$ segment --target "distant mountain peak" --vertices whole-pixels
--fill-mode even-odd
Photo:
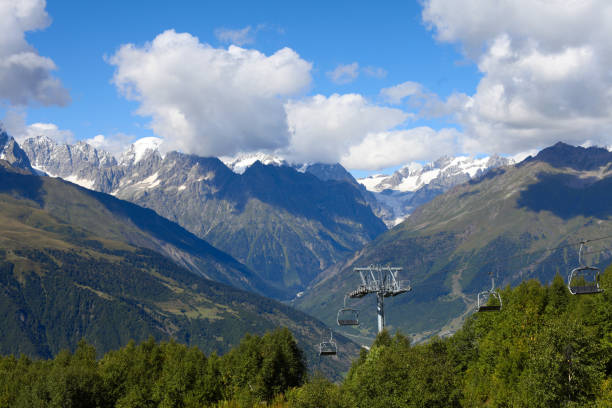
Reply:
[[[393,227],[405,219],[416,208],[453,187],[483,175],[491,169],[506,165],[514,164],[514,160],[496,155],[479,158],[467,156],[459,156],[455,157],[443,156],[432,162],[425,164],[413,162],[405,165],[391,175],[380,174],[357,180],[368,190],[374,194],[385,212],[378,210],[378,214],[389,227]]]
[[[589,147],[573,146],[560,141],[555,144],[542,150],[534,157],[531,156],[525,159],[522,165],[536,161],[547,163],[556,168],[564,168],[566,167],[581,171],[584,170],[595,170],[612,162],[612,152],[605,148],[594,146]]]
[[[147,156],[157,154],[161,156],[159,149],[160,145],[163,143],[163,139],[155,137],[144,137],[133,142],[127,150],[122,155],[119,161],[120,165],[126,166],[133,165],[146,158]]]
[[[282,157],[260,152],[255,152],[253,153],[241,153],[235,156],[226,156],[220,157],[221,161],[236,174],[242,174],[251,166],[258,162],[265,165],[277,165],[275,166],[287,165],[287,163]]]
[[[31,171],[33,170],[27,155],[16,142],[13,137],[8,135],[8,133],[0,128],[0,160],[6,160],[8,163],[17,168]]]
[[[479,158],[467,156],[459,156],[455,157],[445,156],[424,165],[413,162],[405,165],[391,175],[379,175],[358,179],[368,190],[375,192],[382,192],[386,190],[391,190],[401,192],[415,192],[432,182],[445,185],[461,183],[477,176],[492,167],[497,167],[503,165],[513,164],[513,160],[494,155],[489,157]]]

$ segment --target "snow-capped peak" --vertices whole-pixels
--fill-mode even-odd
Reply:
[[[163,139],[155,137],[144,137],[136,141],[125,151],[121,157],[120,164],[123,165],[132,165],[137,163],[145,157],[149,153],[159,151],[159,147],[162,143]]]
[[[455,178],[460,175],[463,175],[470,179],[491,168],[514,163],[514,160],[510,158],[503,158],[495,155],[490,157],[474,158],[469,156],[447,157],[443,157],[433,162],[423,165],[416,163],[409,163],[391,175],[377,175],[364,178],[357,180],[362,184],[370,191],[379,192],[386,190],[392,190],[402,192],[414,192],[436,180]]]
[[[256,153],[241,153],[235,156],[226,156],[220,157],[220,160],[235,173],[242,174],[246,171],[246,169],[258,161],[265,165],[274,165],[279,166],[287,164],[283,158],[265,153],[258,152]]]

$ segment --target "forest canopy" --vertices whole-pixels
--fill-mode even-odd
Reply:
[[[159,343],[152,339],[138,345],[133,342],[98,359],[93,347],[82,341],[74,353],[63,351],[52,360],[32,360],[26,357],[7,356],[0,359],[0,407],[60,406],[83,407],[181,407],[226,406],[367,407],[551,407],[612,406],[612,268],[608,268],[601,278],[602,294],[572,297],[560,275],[548,286],[533,280],[502,290],[503,308],[500,312],[476,313],[469,317],[461,330],[447,338],[434,338],[424,344],[412,345],[409,337],[399,333],[381,332],[369,350],[364,349],[341,383],[333,383],[316,373],[308,376],[303,354],[288,329],[278,329],[261,337],[248,335],[227,354],[206,356],[197,347],[188,347],[172,341]]]

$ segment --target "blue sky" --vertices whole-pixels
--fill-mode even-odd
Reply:
[[[263,150],[299,161],[339,161],[350,169],[373,171],[416,161],[433,160],[443,154],[516,154],[563,140],[576,144],[608,144],[612,106],[611,76],[608,71],[610,8],[604,1],[585,1],[582,5],[569,1],[508,1],[497,7],[484,0],[449,0],[369,2],[287,2],[121,1],[91,2],[30,0],[31,21],[20,23],[15,8],[0,8],[0,24],[25,36],[26,45],[0,44],[0,57],[28,49],[56,64],[46,75],[61,81],[50,96],[20,97],[15,88],[24,76],[11,73],[16,79],[3,88],[0,70],[0,117],[17,138],[38,132],[80,141],[103,135],[102,147],[116,150],[136,139],[148,136],[162,137],[167,147],[203,155],[230,155],[245,151]],[[248,81],[234,84],[231,74],[207,79],[219,59],[230,61],[236,71],[252,70]],[[163,37],[180,50],[181,62],[168,60],[169,48],[147,48],[147,44]],[[286,47],[292,52],[283,59],[291,70],[277,73],[271,58]],[[232,44],[257,53],[239,57],[227,50]],[[401,91],[394,100],[383,89]],[[60,87],[70,95],[69,104],[60,93]],[[583,34],[569,36],[568,27]]]

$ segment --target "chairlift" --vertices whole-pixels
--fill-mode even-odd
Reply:
[[[492,285],[490,290],[486,290],[478,293],[477,302],[477,312],[496,311],[500,311],[502,307],[502,299],[498,291],[495,290],[494,279],[490,272]]]
[[[321,356],[336,355],[337,353],[337,347],[336,343],[333,339],[333,334],[330,329],[330,338],[331,339],[322,341],[319,345],[319,355]]]
[[[582,251],[586,246],[587,241],[582,241],[579,251],[579,266],[570,271],[568,278],[568,289],[572,295],[595,294],[603,292],[599,285],[600,268],[584,265],[582,261]]]
[[[337,314],[337,324],[340,326],[355,326],[359,325],[359,310],[357,309],[350,308],[346,306],[346,295],[344,298],[344,307],[340,309]]]

